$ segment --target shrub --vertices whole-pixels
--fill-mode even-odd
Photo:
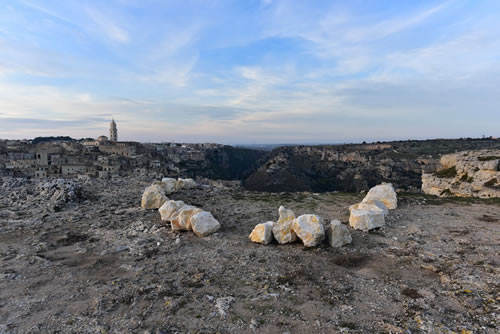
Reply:
[[[437,171],[433,174],[437,177],[442,178],[452,178],[456,176],[457,175],[457,171],[455,166],[449,168]]]

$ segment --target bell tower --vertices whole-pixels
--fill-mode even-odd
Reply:
[[[109,136],[110,141],[114,142],[118,141],[117,128],[116,124],[113,118],[110,124],[110,138]]]

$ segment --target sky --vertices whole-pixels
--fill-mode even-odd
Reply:
[[[80,138],[108,135],[110,118],[117,122],[119,139],[146,142],[214,142],[228,144],[299,143],[336,143],[384,140],[500,136],[500,0],[403,1],[383,0],[322,1],[280,0],[109,0],[105,1],[65,0],[7,0],[0,3],[0,138],[33,138],[37,136],[64,135]]]

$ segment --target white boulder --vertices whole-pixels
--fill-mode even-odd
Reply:
[[[388,183],[384,183],[371,188],[361,203],[369,203],[376,200],[381,202],[389,209],[393,209],[397,208],[397,196],[392,184]]]
[[[374,210],[356,209],[352,209],[350,214],[349,223],[351,227],[358,230],[362,230],[366,232],[372,229],[384,226],[385,224],[384,214],[382,212]]]
[[[337,220],[332,220],[326,229],[326,236],[328,243],[331,247],[341,247],[346,244],[352,243],[352,238],[348,228],[339,221]]]
[[[164,221],[171,221],[176,214],[185,204],[183,201],[178,201],[170,200],[166,202],[159,208],[159,212],[161,216],[161,220]]]
[[[173,178],[163,178],[162,181],[161,181],[164,186],[166,193],[169,194],[175,192],[177,180]]]
[[[297,236],[293,230],[293,222],[295,218],[295,215],[292,210],[287,209],[283,206],[279,206],[279,212],[280,216],[278,222],[273,225],[272,230],[275,239],[281,244],[290,243],[295,241]]]
[[[349,209],[351,212],[353,209],[357,209],[370,210],[383,213],[384,216],[387,216],[389,211],[385,205],[381,202],[377,200],[369,200],[369,201],[356,204],[350,206]]]
[[[296,233],[297,237],[301,239],[305,247],[313,247],[318,245],[324,240],[325,236],[325,229],[323,225],[323,219],[317,215],[309,214],[299,216],[293,222],[293,231]]]
[[[185,205],[181,208],[180,208],[171,220],[172,230],[192,230],[191,220],[192,216],[202,211],[201,209],[193,206]]]
[[[161,207],[168,199],[166,195],[165,196],[165,191],[163,187],[157,184],[154,184],[146,188],[142,196],[141,203],[141,207],[147,209],[157,209]]]
[[[255,226],[255,227],[249,236],[249,237],[252,242],[259,243],[266,245],[272,242],[273,236],[272,229],[273,231],[273,226],[275,223],[271,221],[267,221],[269,222],[259,224]]]
[[[220,224],[213,216],[210,212],[202,211],[192,215],[190,220],[193,232],[199,237],[203,237],[210,234],[216,232],[220,228]]]
[[[184,189],[191,189],[196,187],[197,186],[196,181],[195,181],[191,178],[184,179],[180,178],[176,181],[175,190],[178,191]]]

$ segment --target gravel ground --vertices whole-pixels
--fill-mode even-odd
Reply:
[[[174,232],[162,222],[157,210],[142,210],[139,205],[143,190],[150,182],[135,179],[72,181],[68,183],[30,181],[4,178],[0,180],[0,333],[371,333],[498,333],[500,297],[500,200],[442,199],[416,194],[399,194],[399,208],[390,212],[384,228],[368,233],[351,230],[354,243],[339,249],[331,248],[325,243],[316,248],[304,248],[300,242],[286,245],[271,244],[267,246],[251,243],[247,237],[256,224],[277,218],[280,204],[295,211],[296,215],[314,212],[327,220],[337,219],[347,223],[349,205],[359,202],[363,194],[329,193],[288,193],[276,194],[249,192],[241,189],[202,187],[173,194],[172,199],[181,200],[211,212],[223,224],[219,232],[201,239],[190,232]]]

